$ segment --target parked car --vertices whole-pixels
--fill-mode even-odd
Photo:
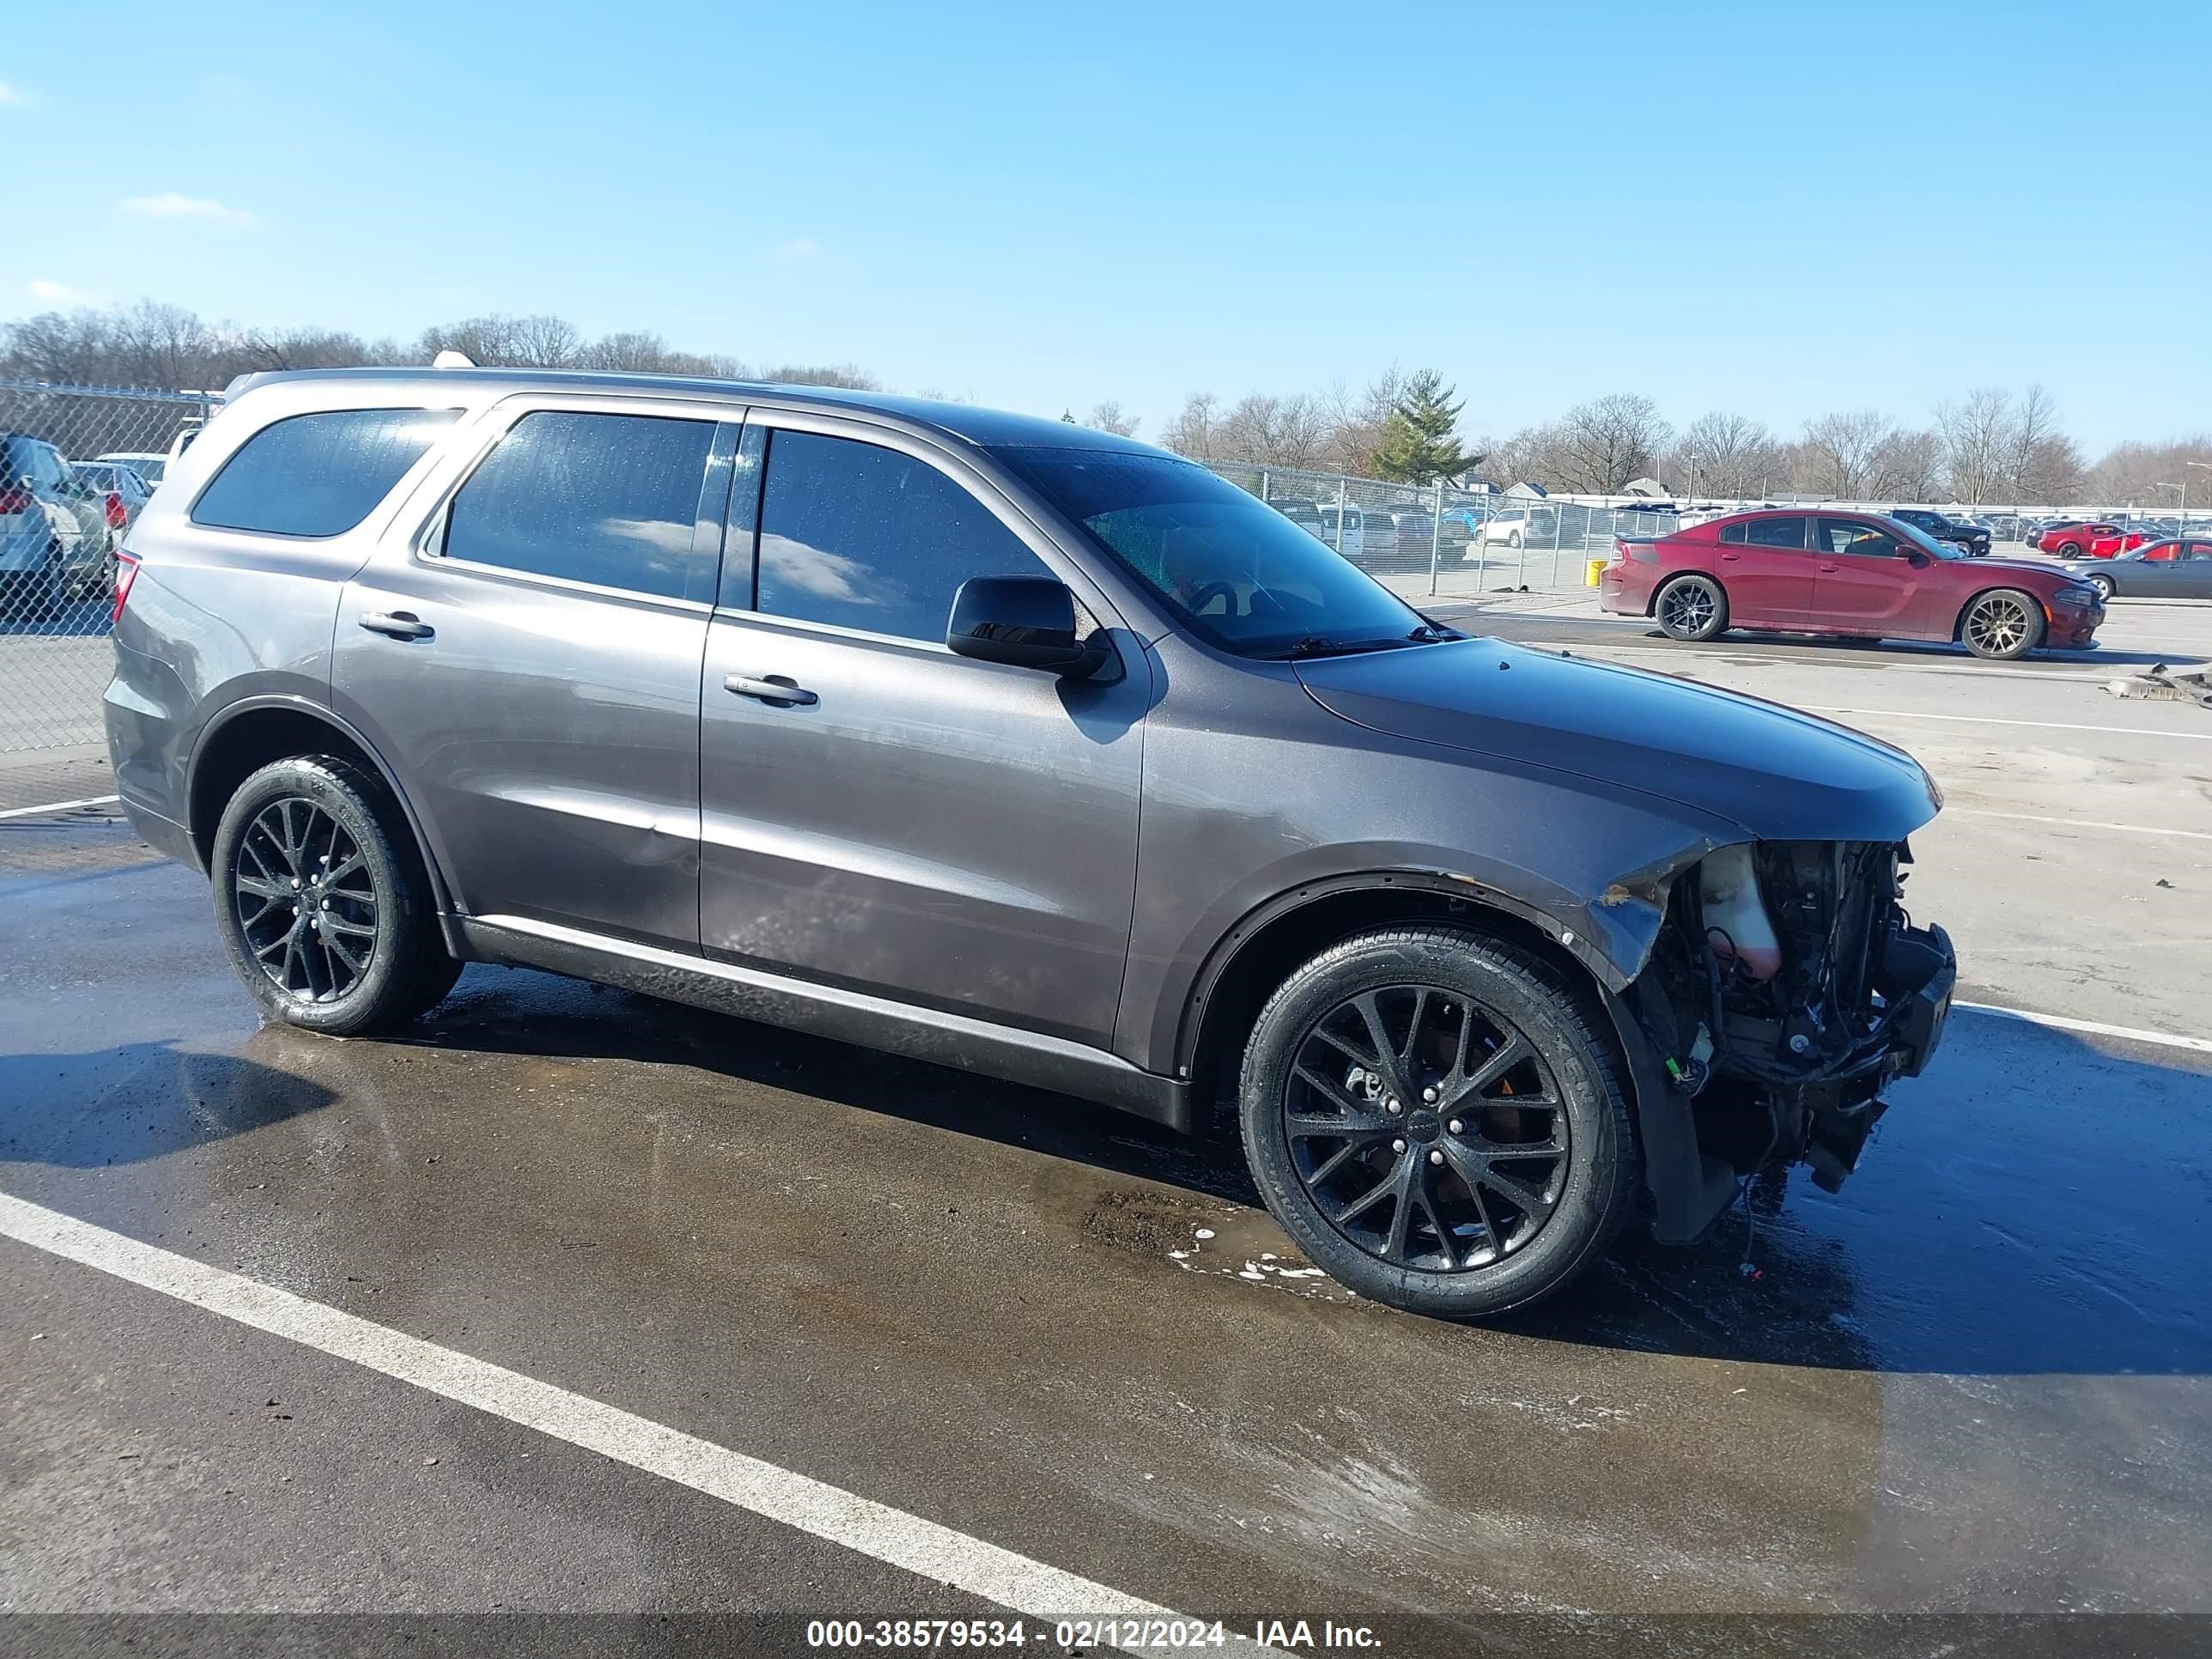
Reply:
[[[1405,566],[1425,568],[1440,543],[1436,520],[1430,510],[1416,507],[1397,507],[1382,510],[1393,527],[1398,562]],[[1376,515],[1370,511],[1370,525]]]
[[[1316,508],[1322,520],[1323,542],[1348,559],[1363,560],[1368,556],[1370,544],[1370,515],[1365,508],[1348,504],[1340,508],[1336,503],[1322,503]],[[1372,546],[1378,557],[1394,555],[1395,550],[1395,526],[1385,517],[1382,517],[1371,533]]]
[[[1534,532],[1528,510],[1516,508],[1486,518],[1477,518],[1469,522],[1468,556],[1474,556],[1477,551],[1500,545],[1516,550],[1521,549]]]
[[[114,541],[104,496],[78,478],[57,446],[23,433],[0,433],[0,583],[20,610],[51,617],[64,610],[71,599],[112,588]]]
[[[74,461],[70,464],[76,477],[104,498],[109,528],[118,533],[127,530],[152,495],[151,489],[131,467],[120,463]]]
[[[2195,538],[2160,540],[2103,560],[2067,561],[2062,568],[2100,592],[2101,597],[2212,599],[2212,538]]]
[[[1319,539],[1327,539],[1324,526],[1317,503],[1311,499],[1297,497],[1270,497],[1268,504]]]
[[[99,462],[128,465],[151,489],[158,488],[165,477],[169,459],[165,454],[150,452],[111,452],[96,457]]]
[[[1859,513],[1786,511],[1739,514],[1655,540],[1620,540],[1615,561],[1601,571],[1601,608],[1619,614],[1653,617],[1668,636],[1689,642],[1712,639],[1733,626],[1774,631],[1962,642],[1978,657],[2014,659],[2045,645],[2087,648],[2104,617],[2103,599],[2096,589],[2047,564],[1968,557],[1960,550],[1894,518]]]
[[[1951,543],[1962,548],[1971,556],[1988,556],[1993,538],[1988,526],[1962,522],[1934,509],[1899,507],[1890,509],[1887,516],[1919,529],[1936,540]]]
[[[2141,531],[2124,528],[2110,521],[2063,521],[2043,530],[2033,544],[2038,550],[2066,560],[2086,556],[2104,559],[2141,546],[2150,538]]]
[[[1904,842],[1938,811],[1935,785],[1904,752],[1813,717],[1682,680],[1465,636],[1431,622],[1251,495],[1179,456],[1063,422],[866,394],[659,378],[457,371],[317,371],[248,379],[132,527],[106,714],[117,790],[143,836],[212,878],[216,924],[244,986],[270,1017],[343,1036],[401,1028],[441,1000],[466,958],[550,969],[1099,1100],[1184,1130],[1234,1111],[1260,1194],[1310,1259],[1374,1300],[1445,1316],[1498,1314],[1565,1285],[1646,1202],[1660,1237],[1693,1237],[1735,1196],[1743,1170],[1803,1158],[1831,1185],[1855,1164],[1888,1080],[1920,1071],[1940,1040],[1956,969],[1948,939],[1899,908]]]

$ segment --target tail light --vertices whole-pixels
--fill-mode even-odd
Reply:
[[[113,599],[110,617],[111,626],[119,622],[141,562],[137,556],[127,553],[118,554],[116,567]]]
[[[0,517],[25,514],[33,510],[33,497],[27,489],[17,487],[14,488],[0,488]]]
[[[1658,560],[1655,544],[1648,541],[1632,541],[1617,538],[1615,544],[1617,558],[1624,561],[1630,560],[1648,563],[1657,563]]]
[[[106,494],[106,521],[109,527],[118,529],[126,527],[127,515],[119,493],[112,491]]]

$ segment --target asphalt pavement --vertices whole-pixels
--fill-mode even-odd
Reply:
[[[1296,1646],[1295,1620],[1352,1628],[1395,1652],[1674,1650],[1754,1614],[1775,1646],[1869,1645],[1863,1613],[2046,1617],[1942,1629],[1958,1651],[2036,1652],[2065,1613],[2212,1614],[2212,1316],[2202,1265],[2212,1249],[2212,1053],[2198,988],[2212,901],[2212,715],[2118,702],[2085,679],[1961,677],[1987,666],[1882,655],[1876,672],[1739,644],[1693,672],[1926,737],[1956,815],[1919,840],[1915,910],[1957,927],[1972,997],[2078,1027],[1961,1009],[1929,1074],[1897,1088],[1862,1168],[1839,1194],[1769,1180],[1692,1248],[1622,1247],[1573,1295],[1506,1326],[1462,1328],[1364,1304],[1310,1271],[1260,1207],[1232,1153],[1070,1101],[520,970],[476,968],[407,1041],[338,1042],[258,1024],[216,941],[203,882],[85,811],[0,824],[0,1651],[249,1650],[413,1652],[526,1639],[544,1652],[689,1631],[713,1650],[804,1651],[809,1620],[1002,1620],[1066,1593],[1139,1601]],[[879,1508],[882,1527],[777,1521],[779,1494],[821,1487]],[[2212,1632],[2203,1620],[2146,1626],[2146,1651]],[[1003,1601],[969,1589],[990,1561],[1013,1561]],[[1616,627],[1600,645],[1639,663],[1653,642]],[[46,1216],[78,1243],[33,1245]],[[287,1615],[245,1628],[207,1614]]]

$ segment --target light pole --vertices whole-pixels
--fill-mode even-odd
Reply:
[[[2186,535],[2186,482],[2185,478],[2181,483],[2155,483],[2154,487],[2176,489],[2179,493],[2177,517],[2177,536]]]
[[[2212,462],[2185,460],[2184,464],[2185,467],[2212,471]],[[2187,534],[2185,509],[2184,520],[2182,530],[2184,534]]]

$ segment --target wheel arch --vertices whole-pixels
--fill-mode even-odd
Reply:
[[[1222,1080],[1241,1056],[1242,1038],[1267,997],[1296,967],[1329,945],[1371,927],[1413,919],[1456,921],[1511,941],[1552,962],[1603,1003],[1613,990],[1596,970],[1559,939],[1559,924],[1486,887],[1477,891],[1443,874],[1407,870],[1372,870],[1308,882],[1259,904],[1237,921],[1209,951],[1187,994],[1175,1057],[1177,1074],[1189,1079],[1201,1100],[1219,1091]]]
[[[2051,623],[2049,605],[2044,597],[2014,581],[1992,580],[1976,588],[1961,601],[1954,615],[1951,639],[1955,643],[1962,641],[1964,623],[1966,616],[1975,604],[1990,594],[1999,592],[2019,592],[2033,601],[2038,608],[2046,637]]]
[[[274,760],[314,753],[336,753],[375,772],[397,802],[430,886],[448,949],[459,957],[468,954],[452,914],[450,893],[416,809],[393,771],[367,738],[339,715],[301,696],[276,695],[247,699],[224,709],[201,732],[186,767],[186,829],[203,871],[210,869],[216,830],[225,806],[247,775]]]
[[[1684,578],[1698,577],[1709,581],[1718,590],[1724,604],[1733,611],[1733,603],[1725,580],[1717,572],[1698,567],[1688,567],[1663,572],[1652,586],[1644,615],[1656,618],[1657,605],[1661,597],[1668,589]]]

